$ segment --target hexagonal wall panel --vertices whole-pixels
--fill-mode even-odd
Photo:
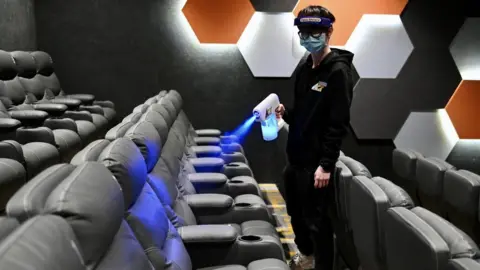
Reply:
[[[247,64],[255,77],[290,77],[300,61],[305,54],[305,50],[300,45],[293,24],[294,17],[290,12],[284,13],[264,13],[256,12],[241,37],[237,45]]]
[[[458,134],[461,139],[480,139],[480,125],[478,125],[480,113],[480,81],[462,81],[456,90],[446,107],[446,110]]]
[[[403,26],[403,23],[398,15],[364,15],[353,32],[345,46],[346,49],[352,51],[355,55],[353,62],[361,78],[396,78],[399,72],[413,50],[413,46]]]
[[[351,34],[360,20],[363,14],[384,14],[399,15],[402,11],[407,3],[407,0],[393,0],[389,1],[379,0],[364,0],[360,1],[356,0],[346,0],[342,1],[334,0],[300,0],[294,10],[294,15],[297,16],[298,12],[309,5],[320,5],[329,9],[336,16],[336,22],[334,26],[334,31],[330,44],[336,46],[344,46]]]
[[[291,12],[297,4],[298,0],[250,0],[256,11],[263,12]]]
[[[455,145],[460,140],[445,110],[441,109],[433,112],[412,112],[397,135],[394,141],[396,148],[407,148],[414,149],[426,156],[440,158],[445,160],[448,156]]]
[[[220,0],[212,0],[208,1],[198,0],[188,0],[182,11],[196,35],[200,43],[232,44],[236,44],[242,33],[255,11],[249,0],[232,0],[228,1]]]
[[[450,50],[453,57],[459,70],[463,80],[480,80],[480,18],[467,18],[451,45]]]

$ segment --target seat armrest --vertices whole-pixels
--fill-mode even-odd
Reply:
[[[44,121],[48,117],[48,113],[44,112],[45,111],[27,110],[20,110],[16,111],[10,111],[9,114],[12,118],[17,120],[21,122],[24,126],[42,126]]]
[[[225,143],[221,142],[220,146],[223,152],[226,153],[242,152],[243,154],[243,150],[241,145],[237,143],[233,142],[234,143]]]
[[[63,104],[45,103],[36,103],[38,104],[34,104],[33,107],[35,110],[47,112],[50,115],[55,117],[59,117],[63,115],[68,108],[67,106]]]
[[[200,137],[220,137],[221,135],[221,131],[217,129],[198,129],[200,130],[195,130],[196,134]]]
[[[197,192],[198,193],[206,193],[210,192],[217,193],[212,191],[224,188],[228,180],[228,178],[224,174],[220,173],[193,173],[188,175],[188,179],[192,184]]]
[[[97,114],[104,115],[104,109],[97,105],[85,106],[87,105],[82,105],[78,108],[81,110],[83,110],[88,111],[88,112]]]
[[[191,146],[190,148],[195,154],[198,158],[213,157],[220,157],[222,150],[219,146]]]
[[[188,160],[195,169],[197,173],[208,172],[221,172],[223,169],[224,163],[223,159],[219,158],[192,158]]]
[[[21,122],[18,120],[10,118],[0,118],[0,132],[2,133],[6,132],[10,132],[14,131],[21,126]]]
[[[66,111],[63,116],[63,118],[69,118],[75,120],[83,120],[91,122],[93,122],[93,119],[90,113],[86,111]]]
[[[234,135],[223,135],[225,136],[220,136],[221,143],[223,144],[227,144],[238,143],[239,139],[238,136]]]
[[[195,215],[203,215],[207,216],[214,215],[223,214],[229,211],[233,208],[234,202],[233,198],[229,196],[221,194],[215,194],[209,193],[211,194],[198,194],[188,195],[184,196],[185,200],[191,208]]]
[[[178,229],[179,234],[185,244],[204,244],[227,243],[233,243],[237,240],[238,232],[236,228],[230,225],[195,225],[191,226],[183,226]]]
[[[193,138],[195,143],[200,146],[206,145],[219,146],[220,144],[220,139],[217,137],[195,137]]]
[[[89,105],[93,104],[94,99],[95,101],[95,96],[91,94],[70,94],[65,96],[68,98],[80,100],[84,105]]]
[[[253,172],[249,166],[247,164],[239,162],[232,162],[234,163],[229,163],[224,166],[224,168],[223,173],[230,179],[240,176],[246,176],[253,177]]]
[[[93,105],[98,105],[102,107],[106,107],[109,108],[114,109],[115,107],[114,103],[112,101],[106,100],[108,101],[95,101],[94,100]]]
[[[81,101],[77,99],[65,98],[57,98],[49,100],[51,104],[52,103],[59,104],[63,104],[67,106],[69,110],[75,110],[81,105]]]

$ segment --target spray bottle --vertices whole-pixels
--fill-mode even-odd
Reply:
[[[280,103],[278,95],[272,93],[260,103],[253,109],[253,113],[256,121],[261,123],[262,136],[265,141],[270,141],[275,140],[278,136],[278,131],[283,127],[285,123],[283,119],[277,119],[275,112],[276,108],[280,105]]]

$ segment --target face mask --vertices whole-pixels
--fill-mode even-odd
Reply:
[[[324,49],[326,45],[326,35],[324,32],[320,37],[316,38],[312,36],[310,36],[306,39],[301,39],[300,42],[301,46],[305,47],[305,49],[311,53],[315,53],[320,51]]]

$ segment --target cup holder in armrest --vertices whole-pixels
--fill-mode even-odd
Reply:
[[[229,180],[228,183],[235,184],[242,184],[245,182],[241,180]]]
[[[238,207],[249,207],[253,205],[249,203],[245,203],[241,202],[243,203],[236,203],[235,206]]]
[[[239,239],[240,241],[251,242],[258,242],[262,240],[263,239],[259,236],[255,235],[242,235],[244,236],[240,236]]]
[[[228,167],[238,167],[241,165],[233,163],[230,163],[225,165]]]

